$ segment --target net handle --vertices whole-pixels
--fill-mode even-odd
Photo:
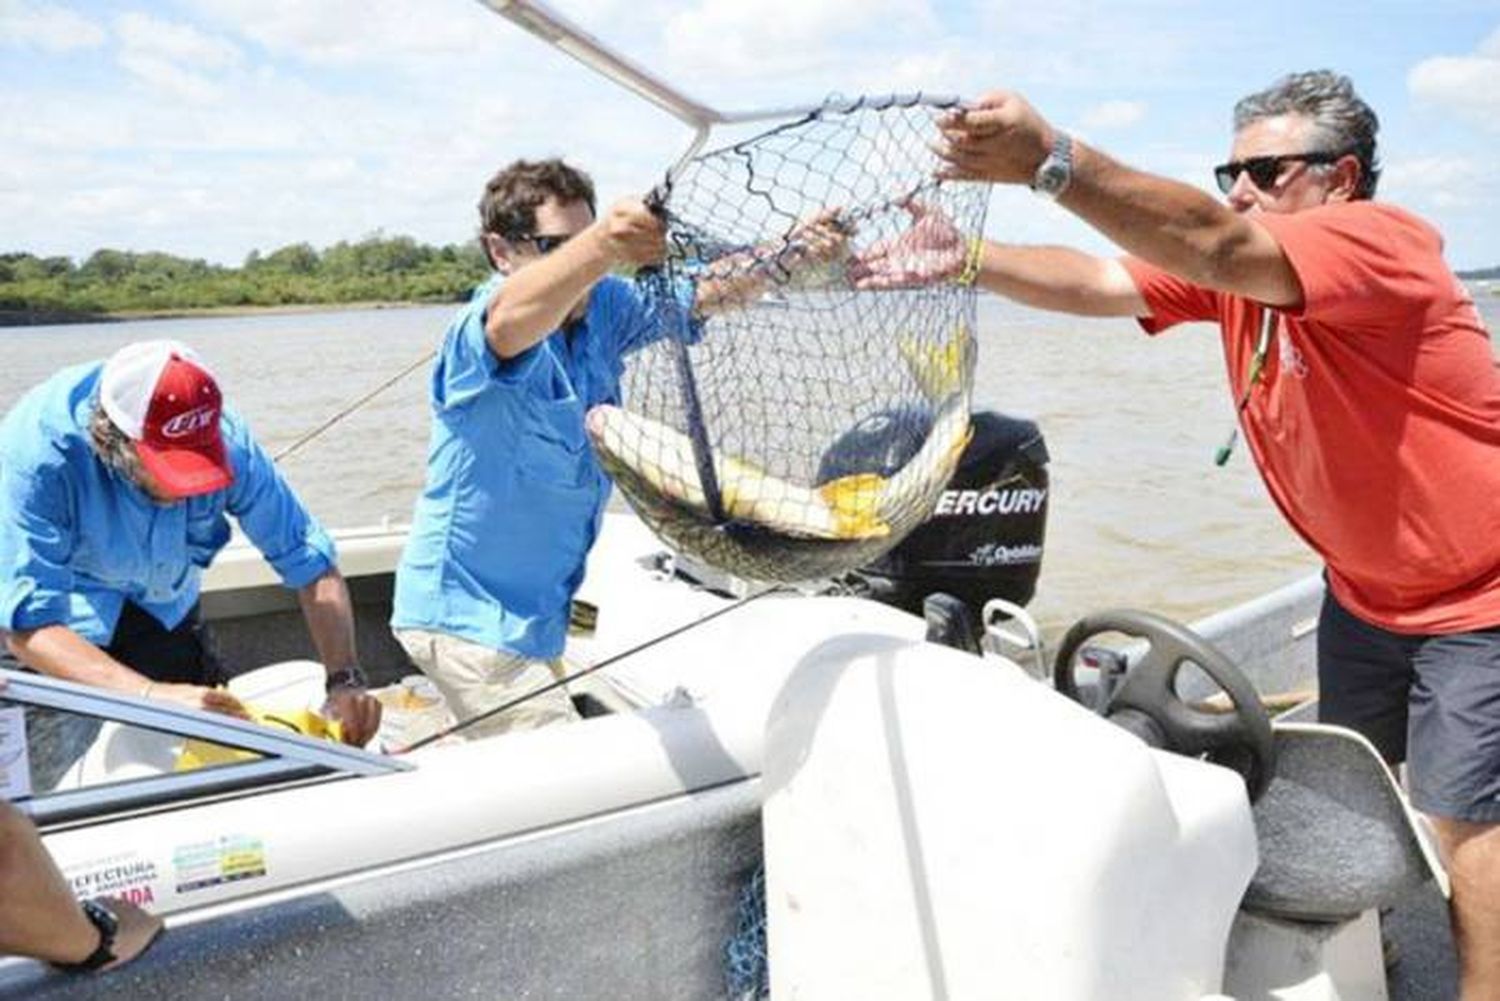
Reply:
[[[683,121],[696,131],[693,141],[668,172],[668,177],[675,177],[680,167],[700,150],[713,126],[804,116],[820,110],[824,105],[816,105],[737,112],[723,112],[691,98],[593,36],[552,9],[543,0],[479,0],[483,5],[604,77],[624,87]]]

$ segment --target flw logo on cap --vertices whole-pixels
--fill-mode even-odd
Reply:
[[[168,439],[176,439],[193,436],[208,428],[216,425],[219,418],[220,409],[218,403],[208,403],[183,412],[162,423],[159,430],[161,436]]]
[[[220,427],[223,403],[217,381],[186,344],[159,339],[128,345],[106,360],[100,375],[99,402],[112,422],[134,441],[137,455],[160,495],[175,499],[225,489],[234,481],[234,473]]]

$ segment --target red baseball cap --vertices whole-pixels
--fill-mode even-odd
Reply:
[[[221,433],[222,396],[215,378],[191,349],[175,340],[138,341],[119,350],[106,361],[100,379],[100,403],[110,420],[133,440],[143,465],[165,492],[174,497],[183,498],[225,489],[234,479]]]

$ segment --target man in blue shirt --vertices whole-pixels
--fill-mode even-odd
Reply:
[[[236,413],[224,407],[217,382],[191,349],[172,340],[130,344],[105,361],[65,368],[26,394],[0,422],[0,629],[10,656],[40,673],[136,695],[237,715],[245,710],[231,694],[216,687],[225,678],[199,623],[198,600],[202,571],[229,540],[231,514],[289,587],[296,589],[318,655],[327,668],[331,712],[342,721],[345,741],[361,745],[373,735],[381,714],[356,663],[352,607],[329,537],[309,515]]]
[[[472,718],[559,678],[571,598],[583,579],[585,559],[600,527],[609,487],[584,431],[584,414],[598,403],[620,404],[624,356],[661,335],[662,322],[634,284],[609,273],[613,268],[657,263],[665,254],[664,225],[639,199],[622,200],[596,220],[594,187],[586,175],[556,159],[511,164],[490,179],[480,203],[481,241],[498,274],[478,289],[447,330],[430,386],[434,418],[425,488],[417,503],[411,535],[397,571],[392,627],[409,656],[438,686],[460,720]],[[698,283],[692,312],[700,315],[753,300],[771,277],[747,252]],[[567,693],[561,687],[464,730],[469,738],[577,718]],[[800,227],[783,249],[782,264],[826,261],[842,248],[844,236],[832,211]]]

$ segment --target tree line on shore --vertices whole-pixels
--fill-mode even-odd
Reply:
[[[162,253],[100,249],[79,265],[66,256],[41,257],[25,252],[0,253],[0,324],[92,318],[118,314],[372,302],[441,302],[462,300],[489,272],[489,266],[476,242],[432,247],[405,236],[388,237],[378,233],[357,242],[342,241],[320,251],[305,242],[288,245],[266,255],[252,250],[241,267],[228,267]],[[1467,280],[1500,279],[1500,267],[1458,272]]]
[[[459,300],[487,275],[489,267],[476,243],[430,247],[405,236],[387,237],[378,233],[357,242],[342,241],[321,251],[304,242],[286,246],[266,255],[253,250],[239,268],[157,253],[99,249],[80,264],[67,257],[41,257],[25,252],[0,253],[0,315],[21,323],[29,315],[88,317],[124,313],[364,302],[438,302]]]

